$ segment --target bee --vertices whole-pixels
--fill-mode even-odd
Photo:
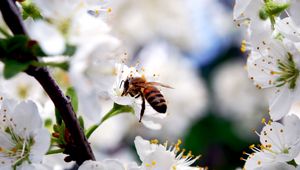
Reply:
[[[124,89],[121,95],[121,96],[125,96],[129,94],[131,97],[135,97],[136,98],[141,97],[142,100],[141,109],[139,122],[141,122],[143,116],[145,111],[145,98],[147,101],[153,109],[160,113],[166,113],[167,109],[167,106],[166,101],[160,91],[156,86],[159,86],[167,88],[171,88],[173,87],[156,82],[147,82],[145,78],[143,76],[141,77],[129,77],[124,81],[124,85],[123,87]],[[121,83],[120,87],[122,85],[122,81]]]

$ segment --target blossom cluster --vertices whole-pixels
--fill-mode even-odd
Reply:
[[[62,0],[34,0],[30,1],[16,1],[16,6],[22,15],[25,29],[28,33],[28,37],[19,37],[29,40],[26,45],[33,43],[38,49],[34,54],[38,59],[17,72],[13,69],[6,77],[8,64],[5,59],[0,67],[2,72],[0,91],[6,92],[0,98],[0,169],[61,169],[62,167],[51,162],[48,155],[67,153],[68,146],[73,145],[70,133],[66,127],[59,113],[36,81],[21,72],[26,70],[29,65],[35,67],[47,67],[70,100],[82,129],[92,146],[97,146],[96,142],[109,149],[109,144],[101,144],[101,138],[105,138],[105,134],[101,133],[97,136],[93,132],[99,127],[105,131],[104,123],[110,118],[123,113],[134,113],[131,117],[118,123],[118,134],[112,135],[111,129],[106,130],[110,137],[119,138],[114,140],[118,142],[124,136],[131,131],[130,126],[143,126],[152,130],[164,129],[160,135],[170,134],[172,140],[181,135],[191,121],[204,109],[206,104],[205,99],[200,106],[197,101],[200,98],[206,99],[206,92],[200,90],[205,88],[196,71],[190,68],[191,63],[186,62],[178,51],[173,50],[171,46],[164,44],[154,45],[141,50],[141,57],[145,62],[138,63],[134,66],[129,66],[133,57],[129,57],[128,50],[124,50],[122,42],[111,33],[111,28],[106,21],[113,9],[107,6],[107,2],[96,0]],[[100,159],[103,161],[85,161],[79,168],[80,170],[89,169],[139,170],[162,169],[195,170],[201,168],[193,166],[199,157],[180,148],[181,140],[178,140],[177,144],[159,144],[157,140],[146,140],[138,135],[134,141],[136,151],[142,163],[128,162],[123,162],[119,159],[110,158]],[[179,33],[163,32],[156,26],[147,28],[156,30],[157,34],[165,34],[166,39],[188,48],[190,37],[180,33],[188,29],[187,24],[183,24],[182,30],[178,29]],[[8,41],[14,37],[0,15],[1,42],[7,39]],[[176,88],[183,94],[168,93],[173,83],[180,77],[182,82],[189,80],[189,84],[177,84]],[[188,113],[180,118],[180,122],[163,125],[169,115],[169,110],[174,114],[169,116],[177,120],[179,114]],[[173,100],[166,111],[159,112],[153,105],[159,106],[163,104],[167,105],[169,95]],[[145,88],[152,90],[148,97],[153,99],[153,103],[145,102]],[[165,17],[172,28],[179,21],[173,22],[174,18]],[[177,16],[185,23],[185,17],[180,10]],[[166,63],[170,66],[165,73],[160,70]],[[142,82],[134,84],[129,84],[131,80],[137,78]],[[174,74],[179,66],[182,70],[179,76]],[[175,3],[171,1],[167,3],[180,7],[181,2]],[[66,156],[64,160],[70,162],[70,156]],[[17,66],[25,63],[15,61]],[[175,59],[169,62],[170,54]],[[191,89],[198,89],[190,93],[186,92]],[[113,145],[110,140],[102,140]],[[163,79],[167,80],[166,84],[160,81]],[[156,72],[163,75],[160,79]],[[151,34],[144,39],[151,39]],[[171,6],[169,10],[176,13]],[[106,108],[108,101],[110,110]],[[161,10],[164,14],[169,12]],[[155,63],[159,59],[161,63]],[[173,132],[176,125],[177,130]],[[136,40],[139,44],[141,40]],[[125,131],[122,135],[120,131]]]
[[[296,158],[299,154],[299,119],[296,115],[289,116],[288,114],[292,106],[299,102],[300,90],[299,92],[300,55],[299,40],[300,36],[299,13],[299,1],[293,0],[236,0],[233,13],[234,21],[238,26],[246,30],[247,35],[242,42],[241,51],[249,51],[246,68],[248,73],[249,78],[253,81],[255,86],[259,89],[264,89],[268,97],[269,105],[269,114],[271,121],[266,123],[259,135],[261,144],[257,146],[253,145],[249,147],[255,152],[249,155],[247,159],[242,158],[246,161],[245,169],[296,169],[298,163]],[[279,122],[283,120],[283,124]]]

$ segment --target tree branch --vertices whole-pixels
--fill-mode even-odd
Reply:
[[[60,113],[65,124],[71,136],[74,144],[68,153],[74,161],[75,160],[78,165],[80,165],[86,160],[95,160],[93,153],[85,135],[79,124],[72,106],[70,101],[63,93],[57,84],[48,71],[45,67],[38,67],[30,66],[25,72],[29,75],[33,76],[41,85],[47,93],[53,102],[56,108]],[[7,24],[11,30],[15,34],[21,34],[26,35],[26,31],[23,24],[19,11],[15,4],[14,0],[0,0],[0,9],[2,13],[4,19]],[[20,61],[37,60],[36,56],[18,56],[22,57]]]

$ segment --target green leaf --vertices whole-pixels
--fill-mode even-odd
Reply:
[[[65,149],[58,149],[54,150],[50,150],[45,154],[48,155],[54,154],[63,153]]]
[[[75,45],[67,44],[66,45],[66,49],[63,54],[63,55],[68,56],[73,56],[75,54],[76,50],[77,49]]]
[[[34,44],[31,48],[31,54],[38,57],[41,57],[50,56],[46,54],[42,49],[38,43]]]
[[[4,61],[4,65],[5,63],[4,70],[4,78],[7,79],[11,78],[17,74],[21,72],[26,70],[30,65],[30,62],[19,62],[16,60],[7,59],[5,60]]]
[[[24,20],[28,18],[29,17],[30,17],[35,20],[40,19],[42,19],[43,18],[37,6],[33,3],[21,3],[23,10],[22,12],[22,16]]]
[[[0,33],[7,38],[11,37],[11,35],[9,33],[5,28],[1,27],[0,28]]]
[[[16,35],[12,37],[6,39],[6,45],[7,49],[6,50],[8,54],[14,53],[17,52],[22,54],[26,52],[27,54],[28,52],[28,48],[27,46],[29,39],[27,36],[23,35]]]
[[[59,125],[55,124],[53,126],[53,131],[55,132],[59,132]]]
[[[78,120],[80,125],[83,130],[84,130],[85,126],[84,125],[84,121],[82,116],[79,116]]]
[[[56,107],[55,109],[55,111],[56,123],[59,125],[63,124],[62,123],[62,118],[60,113],[57,109]]]
[[[299,166],[298,165],[295,160],[294,158],[293,160],[292,160],[288,162],[287,163],[295,167]]]
[[[76,114],[78,110],[78,97],[74,87],[69,87],[67,90],[66,95],[70,97],[71,101],[71,103]]]

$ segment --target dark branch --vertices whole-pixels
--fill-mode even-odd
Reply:
[[[30,66],[25,72],[35,78],[39,82],[53,102],[56,108],[60,113],[65,124],[74,142],[74,145],[69,153],[73,160],[75,160],[78,165],[80,165],[86,160],[95,160],[93,153],[89,144],[85,136],[83,131],[80,126],[70,101],[62,92],[57,84],[51,76],[46,68],[42,67],[36,67]],[[7,24],[11,30],[15,34],[22,34],[26,35],[26,31],[24,27],[18,10],[13,0],[0,0],[0,9],[2,13],[4,19]],[[23,58],[18,58],[20,61],[37,60],[36,56],[20,56]]]
[[[19,11],[13,0],[0,0],[0,6],[3,17],[3,18],[8,26],[14,34],[24,34],[25,36],[26,32],[23,23],[21,19],[21,16],[19,15]]]

